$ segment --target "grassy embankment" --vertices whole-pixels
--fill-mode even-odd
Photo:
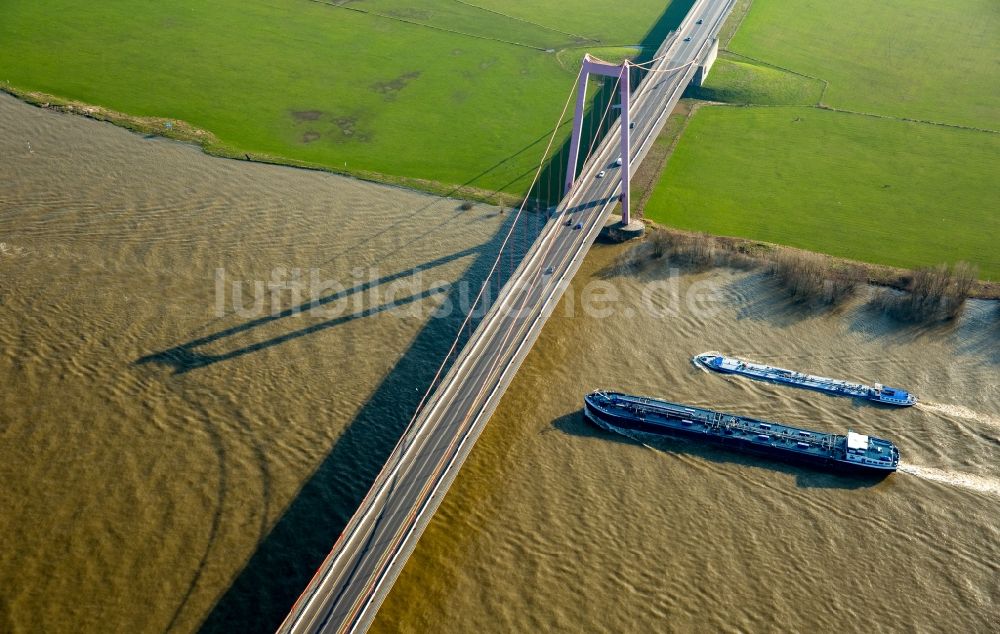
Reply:
[[[881,265],[919,267],[963,260],[976,264],[982,280],[1000,279],[1000,251],[994,246],[1000,231],[1000,133],[1000,67],[996,63],[1000,46],[994,35],[1000,28],[1000,15],[988,0],[958,0],[949,4],[926,0],[892,0],[880,3],[852,0],[840,2],[755,0],[742,22],[738,13],[727,27],[735,35],[696,97],[726,104],[698,106],[686,124],[664,174],[644,205],[646,218],[678,228],[777,243]]]
[[[0,13],[0,87],[37,103],[61,105],[135,129],[198,142],[214,154],[322,168],[438,192],[449,192],[461,184],[468,195],[499,191],[524,194],[577,70],[571,63],[578,46],[612,57],[641,42],[665,10],[662,0],[641,0],[612,8],[602,0],[579,0],[568,13],[562,3],[479,0],[473,4],[444,0],[370,0],[342,4],[311,0],[237,0],[156,2],[117,0],[93,3],[8,0]]]

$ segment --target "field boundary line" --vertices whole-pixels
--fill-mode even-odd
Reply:
[[[752,62],[761,66],[771,68],[811,80],[821,82],[823,87],[818,101],[815,105],[818,107],[823,107],[823,101],[830,84],[828,80],[801,72],[775,64],[747,55],[733,51],[729,49],[725,49],[726,53]]]
[[[539,28],[572,37],[578,40],[583,40],[600,44],[601,40],[574,33],[564,31],[551,27],[546,26],[540,23],[508,14],[503,12],[491,9],[463,0],[453,0],[454,2],[476,9],[493,14],[501,16],[508,19],[521,22],[535,26]]]
[[[823,78],[814,76],[768,62],[764,60],[730,50],[725,48],[725,53],[747,60],[765,67],[772,68],[811,80],[822,82],[823,88],[819,102],[811,106],[806,106],[840,113],[913,123],[992,134],[1000,134],[1000,130],[917,118],[876,113],[855,110],[828,105],[822,102],[830,85],[829,81]],[[748,107],[778,107],[786,104],[742,104]]]
[[[1000,135],[1000,130],[996,130],[943,122],[890,115],[845,109],[826,105],[818,105],[813,107],[820,109],[839,113],[905,122],[970,131],[991,134]]]
[[[738,32],[753,6],[753,0],[749,0],[746,4],[744,9],[733,29],[724,43],[720,42],[720,48],[723,50],[728,51],[728,47],[732,40]],[[727,22],[720,30],[724,30],[728,23],[728,19]]]
[[[545,48],[521,42],[471,33],[449,28],[416,21],[405,18],[376,12],[336,3],[331,0],[307,0],[310,2],[335,8],[394,21],[410,25],[422,27],[438,31],[487,41],[491,41],[516,46],[547,53],[555,51],[551,48]]]
[[[838,113],[893,121],[911,123],[983,133],[1000,135],[1000,130],[983,128],[904,117],[839,108],[821,104],[767,104],[745,103],[734,103],[704,100],[698,100],[697,107],[714,106],[729,108],[772,109],[784,108],[793,109],[814,109]]]
[[[752,61],[758,64],[793,74],[802,77],[816,81],[822,82],[822,89],[816,106],[822,105],[829,86],[829,81],[825,79],[806,74],[737,52],[729,48],[729,46],[749,14],[753,6],[754,0],[749,0],[738,22],[733,29],[725,43],[720,47],[723,52]]]

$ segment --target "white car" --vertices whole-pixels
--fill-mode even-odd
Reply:
[[[599,178],[603,178],[606,174],[606,172],[604,169],[597,174],[596,178],[601,179]]]
[[[622,157],[618,157],[614,163],[613,165],[616,167],[618,167],[622,165],[623,163]]]

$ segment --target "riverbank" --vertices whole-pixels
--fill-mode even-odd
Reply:
[[[852,280],[869,285],[905,291],[910,288],[914,275],[914,270],[857,261],[773,243],[736,237],[718,236],[668,227],[647,219],[647,236],[622,253],[619,265],[626,267],[641,267],[650,262],[664,257],[677,263],[701,269],[719,266],[732,266],[743,269],[766,267],[793,260],[814,260],[828,280]],[[1000,300],[1000,281],[976,280],[969,289],[968,299]]]
[[[399,187],[451,198],[457,198],[497,205],[502,209],[520,204],[520,200],[512,195],[423,180],[402,178],[367,172],[356,173],[275,156],[241,153],[221,142],[211,133],[174,119],[132,116],[90,104],[65,99],[39,92],[25,91],[0,83],[0,91],[39,108],[80,116],[112,124],[142,135],[151,135],[196,145],[210,156],[333,173],[373,183]],[[848,275],[874,285],[903,290],[907,288],[912,277],[912,270],[882,264],[868,263],[764,241],[694,232],[667,226],[647,219],[652,236],[660,235],[677,244],[701,243],[698,249],[745,257],[755,265],[773,263],[786,256],[815,255],[834,277]],[[635,176],[633,190],[642,213],[659,177],[682,136],[686,125],[705,102],[684,99],[675,110]],[[970,290],[969,298],[1000,300],[1000,281],[978,280]]]
[[[100,5],[59,2],[56,8],[28,0],[8,0],[0,24],[0,81],[20,90],[35,91],[142,117],[171,117],[212,133],[239,157],[245,155],[335,171],[440,193],[458,185],[483,192],[500,191],[518,197],[526,191],[579,68],[570,68],[576,49],[653,51],[687,11],[691,1],[636,0],[614,10],[615,20],[608,20],[608,4],[601,0],[579,0],[569,13],[555,0],[514,5],[493,0],[428,0],[406,7],[394,0],[366,0],[363,4],[311,1],[248,4],[239,0],[179,0],[167,4],[126,0]],[[556,143],[563,144],[572,126],[566,125]]]
[[[457,198],[504,207],[512,207],[520,204],[521,199],[512,194],[487,190],[466,185],[452,185],[431,180],[402,177],[362,170],[341,169],[328,165],[299,160],[284,156],[255,152],[244,152],[221,141],[209,131],[198,128],[182,120],[159,117],[143,117],[124,113],[100,106],[63,98],[42,92],[23,90],[0,81],[0,91],[39,108],[81,116],[115,125],[142,135],[159,137],[197,145],[209,156],[325,172],[350,177],[377,184],[395,186],[450,198]]]

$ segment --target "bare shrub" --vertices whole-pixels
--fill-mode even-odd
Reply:
[[[751,255],[740,251],[726,252],[726,264],[731,267],[745,271],[754,269],[760,264],[759,260]]]
[[[666,255],[670,247],[670,238],[667,232],[661,229],[657,228],[651,231],[649,235],[648,241],[651,257],[658,259]]]
[[[466,201],[461,203],[460,208],[461,210],[466,211],[473,209],[473,203],[469,201]]]
[[[696,268],[705,268],[725,263],[715,237],[705,234],[688,235],[676,236],[669,253],[670,260],[676,264]]]
[[[665,260],[677,266],[696,269],[703,269],[715,266],[729,266],[746,270],[754,268],[759,264],[760,259],[724,239],[705,234],[691,234],[669,231],[656,227],[651,227],[643,241],[635,244],[628,250],[619,255],[614,268],[619,272],[640,269],[644,264],[659,260]]]
[[[854,294],[860,281],[857,272],[850,266],[835,267],[829,259],[812,253],[804,252],[782,251],[771,264],[770,272],[795,301],[809,304],[830,306],[839,304]]]
[[[911,274],[907,290],[904,294],[883,290],[873,298],[873,304],[897,320],[915,323],[923,323],[954,319],[959,315],[977,278],[977,268],[969,263],[960,262],[951,267],[945,264],[913,270]]]
[[[974,286],[978,278],[978,268],[974,265],[967,262],[960,261],[954,265],[951,272],[951,276],[954,283],[951,303],[948,309],[947,317],[952,320],[959,315]]]

